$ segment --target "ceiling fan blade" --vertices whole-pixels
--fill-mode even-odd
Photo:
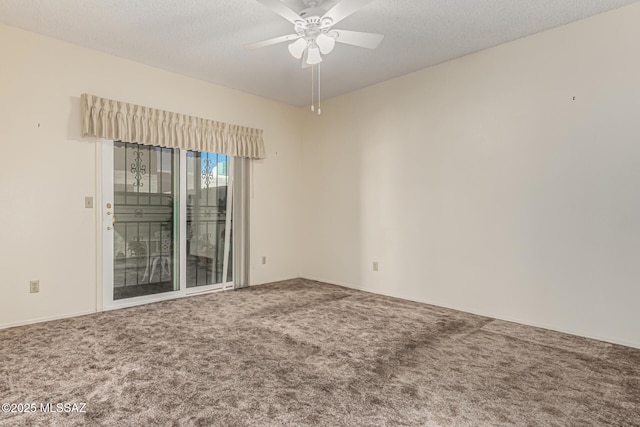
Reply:
[[[332,24],[335,24],[346,18],[359,9],[363,7],[373,0],[342,0],[329,10],[322,18],[329,18],[332,20]]]
[[[260,3],[266,6],[281,16],[289,21],[294,24],[298,21],[304,21],[298,14],[280,1],[278,0],[256,0]]]
[[[337,33],[337,37],[335,41],[341,43],[347,44],[370,49],[376,49],[384,37],[384,35],[380,34],[368,33],[344,30],[332,30],[331,32]]]
[[[301,36],[297,34],[291,34],[287,35],[278,37],[258,42],[245,46],[246,49],[256,49],[288,41],[292,41],[300,38]]]

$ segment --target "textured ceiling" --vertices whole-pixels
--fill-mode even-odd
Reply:
[[[0,0],[0,22],[175,72],[294,105],[304,105],[310,102],[310,69],[302,70],[299,62],[289,55],[286,43],[252,51],[244,49],[245,45],[261,40],[292,33],[292,24],[254,0]],[[322,63],[322,85],[323,99],[335,96],[474,52],[635,2],[640,0],[375,0],[338,24],[336,28],[385,34],[385,38],[376,51],[340,44]],[[298,12],[304,8],[302,0],[283,0]],[[326,0],[323,6],[329,9],[337,0]]]

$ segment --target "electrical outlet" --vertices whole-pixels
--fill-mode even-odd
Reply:
[[[93,197],[85,197],[85,208],[93,208]]]
[[[265,265],[267,261],[266,258],[266,256],[262,256],[262,264]]]
[[[379,272],[379,263],[377,262],[373,262],[373,271],[377,272],[378,270]]]
[[[38,293],[39,291],[39,280],[32,280],[34,281],[30,281],[30,293]]]

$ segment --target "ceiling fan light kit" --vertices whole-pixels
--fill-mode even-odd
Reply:
[[[319,63],[323,60],[322,59],[319,48],[315,46],[309,48],[309,52],[307,58],[307,64],[314,65]]]
[[[307,41],[301,38],[294,42],[289,45],[288,48],[289,51],[292,56],[297,59],[301,59],[305,50],[307,47]]]
[[[260,48],[285,42],[293,42],[288,45],[289,52],[295,59],[302,59],[302,68],[317,66],[324,60],[322,56],[333,52],[336,42],[371,49],[376,49],[385,36],[378,34],[341,30],[334,30],[333,26],[352,14],[373,0],[341,0],[328,11],[321,7],[324,0],[302,0],[306,8],[299,13],[295,12],[279,0],[256,0],[294,24],[294,33],[251,44],[246,47],[252,49]],[[320,99],[319,84],[320,72],[318,68],[318,104]],[[313,100],[312,101],[312,111],[314,111]],[[314,83],[312,78],[312,92]],[[317,113],[321,111],[318,106]]]
[[[329,34],[322,33],[317,36],[315,42],[318,46],[322,54],[328,54],[334,49],[335,45],[335,39],[337,38],[338,34],[334,31]]]

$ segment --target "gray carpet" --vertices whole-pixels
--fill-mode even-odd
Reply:
[[[0,425],[203,425],[279,425],[376,426],[417,425],[440,426],[628,426],[640,426],[640,350],[562,334],[422,304],[414,303],[300,279],[230,292],[211,294],[0,331],[0,401],[18,403],[46,403],[86,403],[85,413],[0,413]]]

